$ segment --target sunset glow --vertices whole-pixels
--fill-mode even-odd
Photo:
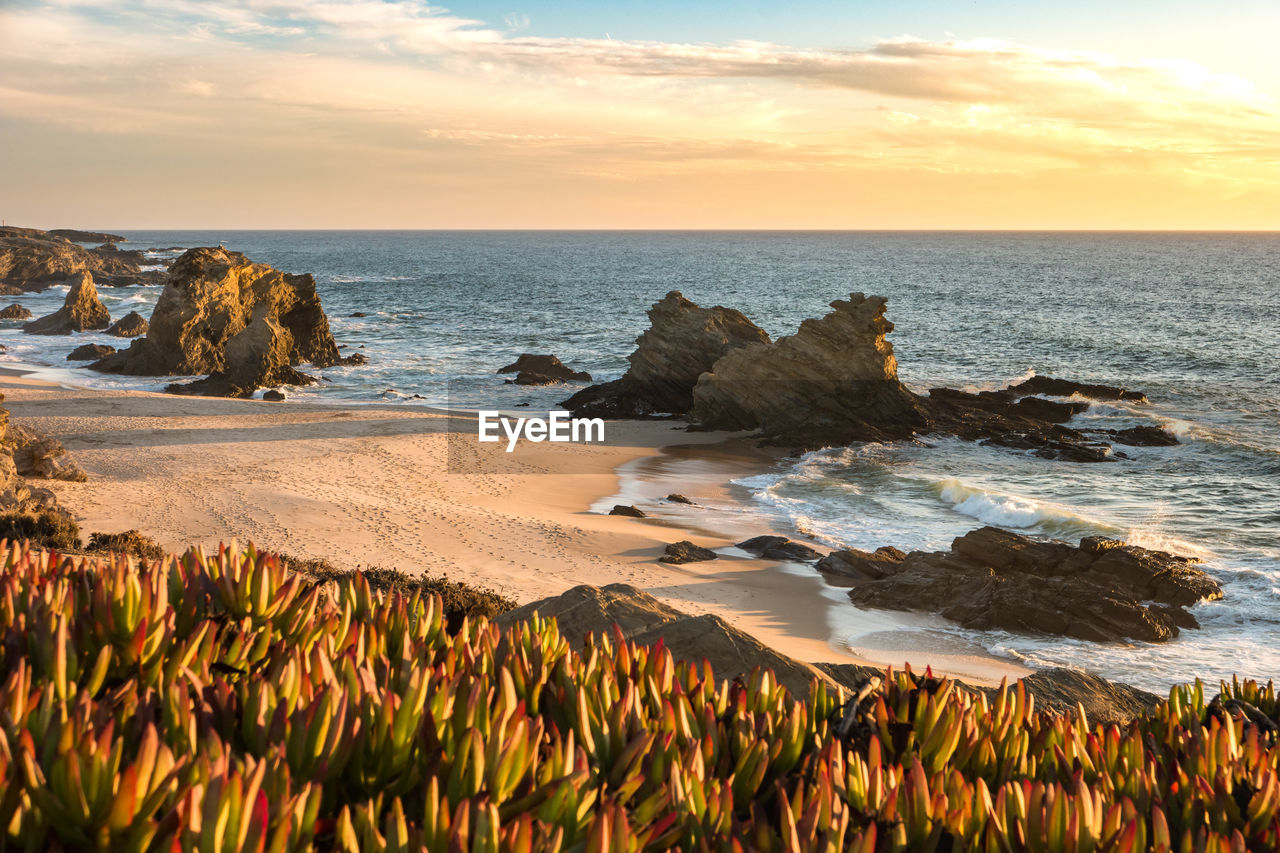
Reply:
[[[715,39],[653,39],[649,31],[549,34],[538,28],[538,9],[497,13],[440,8],[414,0],[248,0],[244,2],[121,0],[99,3],[53,0],[0,7],[0,127],[5,141],[3,215],[30,225],[453,228],[1102,228],[1273,229],[1280,226],[1280,123],[1275,79],[1260,78],[1255,59],[1223,48],[1182,57],[1153,54],[1139,31],[1122,51],[1114,31],[1093,40],[1077,26],[1071,50],[1027,42],[1022,26],[954,18],[953,36],[878,35],[908,21],[880,20],[867,33],[846,25],[787,44],[737,30],[729,14]],[[1256,20],[1239,19],[1241,31],[1276,23],[1274,12],[1259,7]]]

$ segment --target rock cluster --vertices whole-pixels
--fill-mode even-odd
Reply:
[[[129,252],[88,250],[53,232],[6,226],[0,228],[0,282],[18,291],[39,291],[83,272],[91,273],[100,284],[110,286],[151,283],[157,280],[158,274],[143,272],[139,264],[140,255]]]
[[[591,375],[584,371],[576,371],[566,365],[555,355],[526,354],[520,355],[516,361],[497,370],[499,374],[516,373],[516,377],[508,382],[513,384],[537,386],[557,384],[566,381],[591,381]]]
[[[305,362],[320,368],[357,362],[357,358],[343,359],[339,354],[311,275],[289,275],[264,264],[251,263],[244,255],[221,248],[198,248],[187,251],[171,266],[169,278],[153,312],[146,336],[133,342],[130,347],[90,365],[94,370],[131,375],[209,375],[192,383],[171,385],[166,389],[173,393],[247,397],[262,386],[305,385],[316,381],[294,367]]]
[[[132,311],[106,329],[106,334],[121,337],[136,337],[147,334],[149,327],[148,320],[136,311]]]
[[[52,314],[35,320],[23,326],[23,332],[30,334],[49,335],[62,335],[89,330],[101,330],[110,325],[110,315],[107,308],[102,304],[90,272],[80,272],[74,278],[62,308]]]
[[[677,291],[671,291],[648,311],[651,326],[636,340],[637,348],[628,358],[630,366],[621,379],[584,389],[562,404],[579,417],[634,418],[686,413],[693,407],[693,390],[700,377],[727,353],[743,347],[771,342],[768,335],[738,311],[725,307],[701,308]]]
[[[1194,563],[1199,561],[1099,537],[1084,538],[1078,547],[1061,542],[1036,540],[997,528],[985,527],[955,539],[950,552],[904,552],[886,547],[873,553],[851,550],[833,552],[818,563],[817,569],[854,580],[848,596],[859,605],[885,609],[932,611],[972,629],[1055,634],[1096,641],[1115,641],[1128,638],[1151,642],[1168,641],[1183,628],[1199,627],[1186,608],[1200,601],[1222,598],[1221,587]]]

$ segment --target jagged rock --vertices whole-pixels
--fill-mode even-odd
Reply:
[[[116,352],[115,348],[107,345],[95,344],[84,344],[73,350],[67,357],[67,361],[94,361]]]
[[[516,379],[508,381],[514,384],[535,386],[557,384],[564,381],[591,381],[591,375],[584,371],[575,371],[567,366],[555,355],[526,354],[520,355],[516,361],[497,370],[498,374],[517,373]]]
[[[0,280],[23,291],[38,291],[46,289],[50,284],[66,280],[82,272],[91,273],[99,285],[133,284],[148,279],[148,274],[142,272],[132,253],[104,253],[88,250],[52,232],[6,226],[0,228]]]
[[[7,438],[12,448],[12,459],[17,473],[23,476],[81,482],[87,479],[85,472],[70,457],[61,443],[56,438],[38,435],[22,427],[9,425]]]
[[[749,345],[770,343],[770,337],[738,311],[724,307],[702,308],[674,290],[649,309],[650,327],[637,340],[637,348],[628,358],[630,367],[621,379],[583,389],[562,404],[576,416],[626,418],[687,413],[693,405],[693,389],[700,375],[708,370],[726,353]]]
[[[263,392],[261,399],[265,401],[283,401],[286,399],[286,395],[281,391],[274,389],[270,389]]]
[[[81,272],[73,281],[62,308],[54,313],[30,322],[23,327],[23,332],[30,334],[51,335],[61,335],[88,330],[98,330],[106,328],[110,323],[110,314],[99,298],[92,276],[86,272]]]
[[[705,429],[758,430],[763,438],[794,442],[801,434],[805,445],[905,438],[928,425],[928,418],[919,400],[898,381],[892,346],[884,337],[894,326],[885,317],[886,299],[855,293],[848,299],[831,302],[832,312],[822,318],[804,320],[797,333],[773,343],[735,350],[716,361],[711,371],[697,380],[689,419]]]
[[[1130,446],[1174,446],[1180,443],[1176,436],[1163,428],[1152,426],[1139,426],[1118,430],[1108,430],[1107,432],[1115,443]]]
[[[104,232],[87,231],[74,229],[52,229],[46,233],[74,242],[91,243],[114,243],[129,242],[125,237]]]
[[[823,555],[818,551],[810,547],[782,536],[762,535],[737,543],[737,547],[762,558],[783,561],[792,561],[807,562],[819,560]]]
[[[32,313],[24,306],[16,303],[8,306],[0,310],[0,319],[9,320],[24,320],[32,317]]]
[[[166,388],[172,393],[248,397],[260,386],[307,385],[316,380],[296,370],[294,366],[307,361],[318,368],[357,362],[340,357],[311,275],[289,275],[264,264],[251,263],[244,255],[221,248],[191,248],[172,265],[169,279],[153,312],[148,333],[126,349],[91,365],[94,370],[131,375],[182,375],[209,374],[208,378]]]
[[[718,555],[712,550],[698,546],[687,540],[682,540],[666,546],[663,556],[659,557],[660,562],[675,564],[683,564],[687,563],[713,560],[718,559]]]
[[[643,518],[647,517],[644,512],[633,506],[623,505],[619,504],[614,506],[608,514],[618,516],[624,516],[638,518]]]
[[[1085,539],[1078,548],[1062,542],[1038,540],[992,527],[985,527],[955,539],[950,552],[875,553],[836,552],[818,567],[862,580],[849,590],[849,597],[859,605],[886,609],[934,611],[970,629],[1056,634],[1097,641],[1113,641],[1128,638],[1152,642],[1166,641],[1177,635],[1180,626],[1194,627],[1195,619],[1182,608],[1222,597],[1221,587],[1195,564],[1197,560],[1098,538]]]
[[[1096,384],[1083,383],[1047,376],[1037,375],[1010,387],[1010,391],[1017,394],[1026,395],[1044,394],[1050,396],[1068,396],[1077,395],[1092,399],[1103,401],[1121,400],[1142,403],[1148,402],[1146,395],[1141,392],[1126,390],[1118,387]]]
[[[149,326],[147,320],[138,311],[133,311],[123,317],[106,329],[107,334],[119,337],[135,337],[147,334]]]

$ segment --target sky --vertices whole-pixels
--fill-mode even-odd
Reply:
[[[480,0],[440,6],[414,0],[0,0],[0,218],[13,225],[93,228],[536,228],[1105,229],[1280,230],[1280,64],[1274,60],[1280,8],[1274,0],[1013,2],[994,0],[619,2]]]

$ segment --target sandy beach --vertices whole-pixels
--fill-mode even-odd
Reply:
[[[630,583],[689,613],[714,613],[784,654],[806,661],[866,662],[833,640],[835,621],[859,616],[811,567],[779,565],[732,549],[716,561],[675,566],[656,562],[665,544],[684,538],[714,549],[769,531],[725,508],[739,498],[729,480],[761,470],[775,460],[738,435],[681,431],[672,421],[611,421],[608,445],[527,444],[513,458],[458,431],[452,437],[475,461],[503,473],[471,473],[467,466],[449,463],[449,431],[472,421],[425,407],[394,405],[339,406],[192,397],[70,388],[22,374],[0,376],[0,388],[16,422],[59,438],[90,475],[87,483],[53,483],[60,501],[75,512],[84,534],[138,529],[173,550],[197,543],[211,548],[232,538],[299,557],[324,558],[340,566],[380,566],[436,574],[493,587],[523,604],[583,584]],[[918,658],[890,647],[878,650],[874,662],[909,662],[986,683],[1027,672],[1014,664],[970,652]],[[650,505],[672,491],[719,509],[658,503],[653,518],[637,519],[604,514],[616,502]]]

